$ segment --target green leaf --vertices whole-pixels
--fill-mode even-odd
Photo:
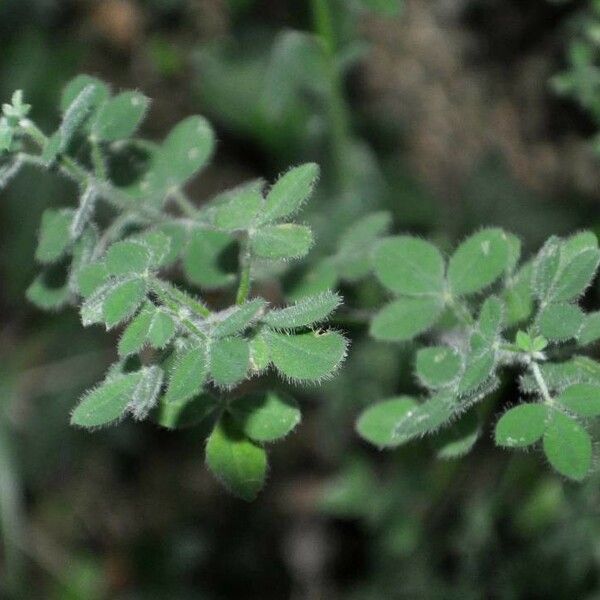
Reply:
[[[115,276],[131,274],[143,274],[150,265],[152,256],[149,250],[145,245],[138,241],[130,240],[124,240],[111,245],[106,254],[104,262],[108,273]]]
[[[496,360],[495,351],[491,348],[487,348],[481,349],[472,347],[467,357],[465,368],[458,387],[458,394],[463,395],[468,394],[481,388],[494,374]],[[474,337],[478,334],[474,334]]]
[[[448,279],[452,293],[459,296],[475,293],[489,286],[505,272],[510,260],[510,246],[506,233],[496,228],[489,228],[481,231],[467,238],[457,249],[450,259],[448,267]]]
[[[172,129],[155,156],[148,181],[151,189],[167,190],[172,187],[179,187],[188,180],[205,165],[213,153],[215,142],[214,133],[208,121],[200,116],[190,116],[179,123]]]
[[[145,343],[152,319],[152,310],[148,307],[143,307],[141,311],[134,317],[124,330],[119,340],[118,347],[119,356],[125,357],[135,353],[142,349]]]
[[[190,282],[208,289],[222,287],[235,281],[235,273],[227,272],[221,267],[219,260],[224,251],[233,241],[230,235],[222,232],[199,228],[194,230],[183,258],[183,266],[185,274]]]
[[[266,305],[266,302],[261,298],[256,298],[242,305],[232,307],[229,309],[212,315],[218,319],[213,327],[212,332],[213,336],[219,338],[234,335],[241,332],[252,324],[257,318]]]
[[[42,216],[38,245],[35,256],[38,261],[47,264],[55,262],[63,256],[71,243],[71,239],[69,233],[74,214],[74,211],[70,209],[46,209]]]
[[[252,226],[257,215],[261,209],[263,203],[262,190],[262,181],[254,182],[239,187],[224,194],[224,199],[212,209],[212,217],[213,223],[216,228],[228,231],[247,230]]]
[[[470,411],[456,423],[440,433],[435,440],[436,454],[437,458],[445,460],[459,458],[469,453],[480,436],[481,430],[475,411]]]
[[[401,298],[386,305],[380,312],[376,314],[371,323],[370,332],[374,338],[389,341],[403,341],[411,339],[431,328],[437,322],[444,308],[441,299],[434,297],[427,298]]]
[[[565,260],[560,272],[560,276],[555,283],[551,296],[553,301],[568,301],[576,298],[583,294],[592,281],[597,270],[600,259],[600,251],[596,248],[585,250],[576,255],[569,261]]]
[[[573,419],[558,411],[553,411],[552,416],[548,424],[543,440],[544,453],[555,470],[567,478],[579,481],[585,478],[591,468],[592,446],[590,437],[583,427]]]
[[[147,335],[147,339],[151,346],[157,349],[165,348],[176,332],[176,324],[173,318],[163,310],[159,308],[156,308],[151,318]]]
[[[290,300],[298,300],[310,295],[324,292],[335,287],[338,279],[337,269],[332,260],[328,259],[324,259],[319,262],[308,270],[297,284],[292,289],[288,296]]]
[[[242,381],[246,377],[249,366],[249,346],[246,339],[232,337],[214,340],[210,348],[210,369],[211,375],[216,385],[223,387],[231,387]]]
[[[546,242],[539,252],[535,260],[532,277],[532,286],[536,296],[540,301],[544,301],[548,298],[556,280],[560,270],[561,254],[561,240],[557,237],[552,235]]]
[[[308,253],[313,243],[313,237],[310,228],[300,225],[287,223],[283,224],[263,227],[252,234],[251,239],[251,247],[253,254],[261,258],[276,259],[300,258]]]
[[[207,377],[208,371],[208,363],[207,350],[205,345],[201,344],[190,349],[182,351],[178,354],[176,361],[171,371],[168,386],[164,398],[164,403],[181,403],[192,398],[201,392]]]
[[[312,193],[314,187],[319,175],[319,166],[313,163],[309,163],[291,169],[278,179],[269,192],[258,220],[258,224],[266,224],[295,214]]]
[[[497,338],[501,332],[504,320],[504,305],[497,297],[491,296],[485,300],[481,308],[478,320],[478,329],[482,336],[489,342],[493,343]]]
[[[263,334],[260,333],[250,340],[250,368],[255,373],[259,373],[265,370],[270,365],[270,353],[268,344]]]
[[[271,310],[262,317],[262,321],[274,329],[291,329],[303,327],[323,321],[341,304],[342,300],[339,295],[330,291],[306,297],[293,305],[282,309]]]
[[[563,303],[547,305],[540,314],[539,319],[539,323],[540,333],[549,340],[564,340],[577,337],[578,333],[582,326],[585,316],[579,307],[571,304]]]
[[[109,88],[104,82],[94,77],[84,74],[77,76],[67,83],[62,93],[60,103],[60,110],[64,113],[83,89],[89,86],[94,86],[94,100],[93,105],[98,107],[109,95]]]
[[[93,84],[88,84],[77,95],[65,111],[61,124],[58,131],[58,143],[53,148],[55,155],[66,151],[74,136],[92,109],[96,104],[98,96],[98,88]]]
[[[207,422],[210,418],[214,417],[219,407],[219,404],[214,397],[208,394],[200,394],[192,399],[177,403],[165,403],[164,401],[160,403],[158,413],[156,417],[158,424],[169,429],[180,429],[194,427]]]
[[[109,276],[103,261],[96,261],[83,266],[79,270],[77,277],[77,287],[79,292],[84,298],[88,298],[95,292],[105,283]]]
[[[92,185],[88,185],[82,192],[80,198],[78,207],[73,217],[70,227],[70,236],[72,240],[77,240],[82,234],[85,228],[93,217],[98,196],[96,188]]]
[[[71,424],[86,427],[97,427],[117,420],[125,413],[128,405],[131,401],[135,391],[142,378],[142,372],[137,372],[126,374],[121,374],[107,379],[98,387],[85,394],[71,416]]]
[[[586,315],[579,334],[578,340],[581,345],[587,345],[595,342],[600,339],[600,311],[599,311]]]
[[[577,415],[584,417],[594,417],[600,415],[600,385],[596,385],[585,383],[578,383],[567,388],[558,396],[557,401],[563,406]]]
[[[354,222],[339,239],[337,252],[334,258],[336,271],[342,279],[349,281],[355,281],[368,275],[372,268],[372,250],[377,240],[389,230],[392,216],[387,212],[382,211],[368,214]],[[335,280],[325,287],[332,288]]]
[[[312,332],[296,335],[288,335],[270,331],[263,334],[269,347],[271,361],[282,374],[292,380],[318,381],[331,375],[340,364],[346,355],[347,342],[343,336],[336,332],[317,333]]]
[[[404,5],[404,0],[359,0],[359,5],[362,5],[366,9],[373,11],[387,17],[395,17],[399,15]]]
[[[460,357],[452,348],[445,346],[435,346],[421,349],[417,352],[416,361],[416,369],[417,375],[424,385],[431,388],[441,387],[450,384],[458,377],[462,365]]]
[[[495,433],[495,441],[497,445],[507,447],[516,448],[525,447],[535,443],[543,436],[546,428],[546,421],[548,417],[548,409],[544,404],[538,403],[525,403],[512,408],[505,412],[496,424]]]
[[[374,257],[375,274],[383,285],[395,293],[416,296],[441,296],[444,289],[444,260],[437,248],[424,240],[407,236],[398,236],[383,240],[376,247]]]
[[[439,393],[405,413],[396,423],[393,434],[395,444],[402,444],[414,438],[436,431],[449,422],[455,413],[455,399],[453,395],[445,393]]]
[[[266,451],[248,439],[243,433],[232,417],[224,414],[216,425],[207,442],[206,451],[206,459],[208,467],[218,480],[233,494],[247,501],[255,499],[258,493],[263,488],[267,467]]]
[[[187,233],[183,225],[172,222],[168,222],[160,225],[153,229],[146,230],[142,233],[136,235],[134,239],[141,242],[151,251],[153,257],[152,262],[154,266],[158,268],[171,265],[178,259],[187,241]]]
[[[48,282],[48,273],[40,273],[26,290],[26,296],[28,300],[38,307],[44,310],[57,310],[69,303],[71,296],[69,288],[66,284],[57,287],[52,285]]]
[[[96,113],[92,127],[92,134],[98,141],[113,141],[128,138],[134,133],[145,116],[149,103],[149,99],[139,92],[133,91],[126,91],[106,101]]]
[[[395,434],[396,426],[406,415],[408,412],[413,410],[417,405],[413,398],[406,396],[402,396],[379,402],[369,407],[362,413],[357,422],[356,427],[358,434],[364,439],[380,448],[393,447],[402,443]]]
[[[150,412],[157,404],[163,381],[163,372],[161,368],[157,366],[145,367],[140,371],[141,377],[135,388],[130,401],[127,406],[127,409],[136,420],[142,420],[146,418]]]
[[[230,405],[229,410],[240,427],[249,438],[257,442],[266,443],[275,441],[288,435],[297,426],[301,419],[301,413],[295,401],[287,396],[282,396],[274,392],[268,392],[264,395],[244,397],[237,400]]]
[[[507,326],[511,326],[526,320],[533,312],[534,307],[533,296],[531,285],[531,281],[533,270],[533,262],[528,262],[511,278],[509,278],[505,289],[502,295],[502,300],[505,302]]]
[[[146,295],[146,284],[144,280],[136,277],[123,280],[112,287],[107,293],[102,305],[102,313],[104,322],[109,329],[133,315],[143,301]]]

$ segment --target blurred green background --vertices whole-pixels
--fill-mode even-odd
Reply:
[[[494,448],[489,434],[466,459],[440,463],[428,442],[381,454],[360,441],[352,429],[358,411],[376,399],[416,389],[411,373],[412,348],[370,342],[362,325],[346,327],[354,347],[344,370],[323,388],[298,391],[307,415],[292,438],[274,448],[268,487],[250,506],[225,494],[203,466],[203,436],[194,430],[172,433],[144,422],[91,434],[68,428],[68,413],[82,391],[95,383],[112,358],[114,340],[98,329],[82,330],[75,312],[45,315],[27,304],[23,293],[36,272],[33,257],[40,214],[45,207],[73,202],[73,190],[55,177],[26,170],[0,196],[0,598],[55,599],[420,599],[600,598],[600,474],[580,486],[563,482],[535,453],[512,456]],[[15,88],[22,88],[39,124],[55,127],[60,89],[75,74],[88,71],[118,87],[139,88],[154,101],[143,134],[158,138],[185,114],[202,113],[213,121],[220,141],[215,162],[189,189],[197,202],[253,176],[272,179],[289,165],[315,159],[323,167],[323,178],[307,218],[320,240],[306,264],[313,264],[332,251],[343,228],[362,214],[383,208],[392,212],[395,230],[422,233],[448,248],[481,224],[499,225],[520,235],[530,251],[551,233],[561,234],[584,227],[600,231],[600,3],[592,1],[490,0],[4,0],[0,3],[0,96],[6,101]],[[350,305],[365,307],[378,298],[368,278],[342,290]],[[516,398],[517,390],[505,384],[489,404],[491,415]],[[598,292],[592,289],[588,302],[598,304]]]

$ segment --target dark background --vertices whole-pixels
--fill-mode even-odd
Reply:
[[[427,441],[382,454],[358,440],[352,425],[360,408],[394,393],[414,390],[409,347],[388,346],[369,341],[360,325],[347,329],[354,347],[345,369],[323,389],[299,390],[306,417],[294,436],[273,448],[267,488],[252,505],[232,498],[219,487],[203,466],[203,431],[167,432],[149,423],[131,424],[92,434],[68,428],[68,414],[81,392],[95,383],[114,355],[114,340],[98,328],[82,329],[75,313],[43,314],[24,301],[24,292],[37,271],[33,259],[40,214],[45,207],[73,202],[73,190],[55,177],[26,170],[0,198],[0,598],[96,599],[277,598],[461,598],[600,598],[600,475],[574,486],[552,473],[538,453],[511,455],[494,448],[489,431],[466,459],[438,463]],[[529,253],[548,236],[587,227],[600,232],[600,175],[596,137],[600,124],[600,75],[596,74],[599,19],[591,2],[531,0],[405,0],[397,17],[364,8],[359,1],[332,1],[338,58],[347,64],[337,90],[344,122],[336,131],[329,80],[304,55],[290,56],[285,78],[267,80],[282,30],[314,31],[310,3],[293,0],[4,0],[0,5],[0,96],[6,102],[14,89],[23,88],[36,120],[50,132],[57,125],[59,92],[71,77],[82,71],[104,78],[116,88],[138,88],[154,100],[143,134],[157,139],[182,117],[197,112],[214,122],[220,144],[213,165],[190,185],[190,193],[197,202],[255,175],[272,179],[289,165],[316,159],[323,167],[322,181],[308,218],[316,229],[322,253],[330,249],[342,225],[362,213],[382,208],[392,211],[395,230],[421,233],[448,248],[481,224],[500,225],[520,235]],[[351,302],[368,304],[373,292],[368,281],[345,291]],[[516,398],[517,389],[507,382],[495,400],[494,411]],[[595,288],[586,301],[598,303]]]

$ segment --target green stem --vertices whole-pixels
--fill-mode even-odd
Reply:
[[[176,189],[171,195],[172,200],[173,199],[175,203],[184,215],[192,219],[196,219],[200,212],[180,189]]]
[[[531,372],[534,378],[539,389],[543,399],[545,403],[551,406],[555,403],[554,402],[549,392],[548,388],[538,364],[533,360],[531,360],[528,365]]]
[[[248,236],[246,235],[244,239],[241,243],[239,263],[240,261],[240,278],[239,285],[236,296],[236,303],[239,305],[244,303],[248,298],[250,292],[251,278],[251,254]]]
[[[451,308],[454,314],[457,318],[463,325],[470,326],[474,325],[475,321],[468,308],[464,304],[460,302],[455,298],[450,298],[447,303]]]
[[[96,176],[101,180],[105,181],[108,177],[107,167],[105,159],[103,155],[102,150],[100,145],[97,141],[90,139],[92,164],[93,164]]]
[[[328,106],[331,134],[331,150],[335,165],[335,171],[338,184],[342,190],[346,188],[349,180],[346,176],[347,164],[347,149],[349,144],[350,134],[349,113],[344,96],[343,81],[336,61],[337,45],[332,9],[330,4],[331,0],[311,0],[314,28],[316,34],[320,37],[325,56],[325,62],[329,84],[329,96]]]
[[[154,276],[151,280],[151,285],[153,290],[157,295],[161,301],[168,305],[173,302],[177,305],[173,309],[178,310],[182,308],[186,308],[202,318],[206,318],[211,315],[211,311],[202,303],[187,294],[183,292],[173,285]]]

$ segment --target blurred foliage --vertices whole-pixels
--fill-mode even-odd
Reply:
[[[250,507],[226,497],[201,473],[202,431],[168,434],[146,427],[128,425],[93,436],[69,429],[66,416],[74,401],[112,360],[112,340],[81,328],[74,315],[41,315],[22,299],[32,276],[37,224],[44,207],[62,204],[74,189],[27,169],[0,198],[0,530],[0,598],[284,598],[288,597],[397,598],[595,598],[600,585],[600,522],[597,474],[582,486],[568,485],[539,466],[540,456],[524,455],[509,459],[494,448],[486,431],[472,456],[459,461],[434,462],[435,447],[427,441],[383,455],[361,443],[353,430],[354,417],[375,398],[414,391],[412,345],[388,346],[366,339],[360,319],[342,324],[355,343],[346,367],[318,400],[308,391],[300,395],[307,412],[304,428],[274,454],[268,492]],[[396,230],[426,235],[447,250],[480,224],[500,225],[521,235],[529,252],[551,233],[562,234],[598,222],[597,204],[566,189],[546,198],[519,183],[502,155],[481,156],[456,201],[438,195],[413,173],[401,142],[403,126],[387,114],[365,112],[364,80],[375,39],[366,37],[362,25],[374,19],[382,33],[404,19],[366,12],[359,4],[396,7],[386,2],[336,2],[334,58],[323,56],[308,3],[259,0],[201,1],[155,0],[119,2],[143,18],[142,34],[127,51],[113,49],[109,35],[97,36],[92,13],[95,3],[42,0],[6,0],[0,4],[0,94],[6,100],[14,88],[23,88],[35,107],[54,107],[65,82],[79,70],[102,74],[118,87],[137,87],[156,98],[149,129],[157,138],[187,112],[202,112],[216,121],[222,150],[205,184],[222,188],[254,174],[272,179],[289,164],[312,160],[322,164],[324,176],[309,219],[323,245],[323,260],[335,252],[346,225],[362,213],[389,209]],[[559,27],[544,18],[544,1],[528,3],[467,0],[455,6],[486,12],[490,29],[472,32],[485,48],[492,33],[495,43],[527,58],[528,45],[511,43],[520,23],[503,20],[503,14],[534,14],[537,29],[554,42],[553,68],[560,88],[595,112],[596,9],[579,2],[562,2]],[[368,280],[341,286],[350,307],[374,306],[381,301],[381,290]],[[486,407],[495,414],[518,393],[505,382]],[[331,93],[343,104],[344,127],[333,124]],[[484,77],[499,76],[483,55],[475,66]],[[597,127],[578,114],[573,137]],[[42,124],[56,123],[56,113],[49,108],[33,115]],[[569,61],[569,48],[583,43],[589,48],[577,52],[578,67]],[[303,269],[289,273],[289,291],[301,281]],[[451,3],[426,3],[431,12]],[[335,87],[327,72],[338,73]]]

